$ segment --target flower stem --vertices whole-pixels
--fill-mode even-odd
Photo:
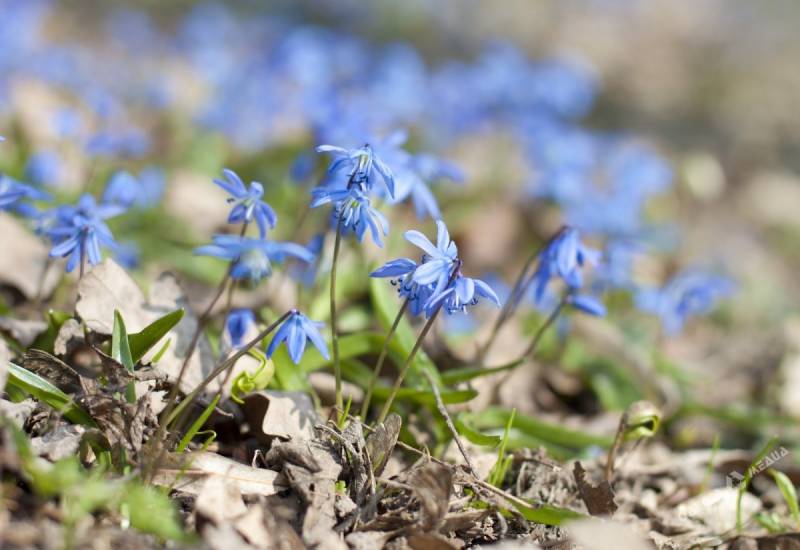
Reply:
[[[558,230],[528,257],[517,277],[507,300],[500,312],[494,324],[489,337],[478,353],[478,360],[482,362],[496,338],[500,330],[507,320],[512,317],[522,297],[527,290],[532,280],[528,275],[529,271],[541,254],[544,249],[560,235],[564,232],[567,226],[561,226]]]
[[[388,349],[398,326],[409,303],[408,298],[406,298],[396,316],[390,329],[387,334],[383,343],[382,348],[370,381],[366,395],[363,401],[360,413],[362,420],[366,419],[374,389],[381,372],[386,357],[388,353]]]
[[[211,381],[231,367],[252,348],[260,342],[291,315],[291,310],[286,312],[238,350],[235,354],[226,359],[209,374],[204,379],[196,388],[189,393],[186,397],[174,410],[169,413],[165,410],[166,418],[165,425],[168,425],[177,418],[180,413],[195,399],[197,395],[205,389]]]
[[[434,325],[436,319],[442,308],[443,302],[440,302],[423,327],[412,349],[402,367],[389,396],[382,410],[378,419],[378,423],[382,423],[388,415],[394,401],[405,377],[415,357],[428,333]],[[451,275],[445,288],[449,288],[459,275],[462,263],[461,260],[456,260]]]
[[[403,365],[390,394],[378,418],[378,423],[382,423],[388,415],[402,383],[411,365],[425,338],[432,327],[441,309],[439,306],[427,321],[420,333],[409,355]]]
[[[561,312],[567,301],[567,293],[560,300],[556,307],[553,309],[543,324],[539,328],[528,346],[521,356],[521,359],[531,355],[537,348],[544,334],[547,330],[555,321]]]
[[[336,288],[337,262],[339,254],[341,242],[341,236],[342,222],[340,216],[337,224],[331,268],[330,281],[330,307],[331,329],[331,340],[333,356],[333,361],[335,381],[335,404],[338,410],[343,410],[343,401],[341,385],[341,368],[339,355],[337,319],[336,313],[337,309],[336,304]]]

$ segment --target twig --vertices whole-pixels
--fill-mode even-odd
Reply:
[[[438,411],[443,416],[448,427],[464,459],[471,474],[477,478],[476,471],[471,459],[464,446],[443,401],[438,387],[430,373],[426,371],[424,373],[430,384],[435,398]]]

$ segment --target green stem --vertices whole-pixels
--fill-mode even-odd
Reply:
[[[362,404],[360,415],[363,421],[366,419],[374,389],[381,372],[386,357],[388,353],[388,349],[398,326],[409,303],[408,298],[406,298],[396,316],[390,329],[387,334],[370,381],[366,395]]]
[[[390,394],[382,410],[378,419],[378,423],[382,423],[388,415],[394,401],[405,377],[415,357],[428,333],[434,325],[436,319],[442,308],[443,300],[438,305],[423,327],[409,355],[403,365],[397,378]],[[459,275],[462,263],[461,260],[457,259],[454,266],[447,284],[445,288],[449,288]]]
[[[342,222],[340,216],[337,225],[331,268],[330,283],[330,304],[331,338],[335,383],[335,405],[339,411],[343,411],[343,402],[341,384],[341,368],[339,356],[336,297],[336,288],[337,262],[339,254],[341,242],[341,236]]]
[[[439,307],[427,321],[415,343],[409,355],[403,365],[390,394],[382,410],[378,419],[379,424],[383,422],[388,415],[402,383],[413,361],[425,338],[432,327],[442,307]]]
[[[514,314],[522,296],[525,294],[532,280],[527,274],[530,269],[539,257],[544,249],[566,230],[566,226],[561,226],[552,236],[529,256],[519,273],[507,300],[500,312],[494,324],[489,337],[486,342],[481,348],[478,355],[480,362],[484,359],[502,327]]]

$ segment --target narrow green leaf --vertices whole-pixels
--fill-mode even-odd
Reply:
[[[26,392],[38,400],[45,403],[64,414],[66,418],[75,423],[93,427],[97,426],[88,413],[73,402],[71,397],[45,379],[34,373],[12,363],[9,363],[7,386],[16,388]]]
[[[743,496],[747,489],[753,476],[757,473],[758,467],[766,457],[778,443],[779,439],[777,436],[772,436],[767,442],[754,459],[746,471],[743,478],[739,484],[737,493],[736,510],[736,526],[737,532],[741,532],[743,527],[741,503]]]
[[[612,437],[595,435],[580,431],[566,428],[560,425],[543,421],[533,417],[517,413],[512,426],[526,435],[548,443],[578,452],[590,447],[595,446],[606,448],[612,444]],[[472,412],[468,415],[471,425],[480,430],[490,428],[500,429],[504,427],[511,413],[510,411],[497,407],[490,407],[478,414]]]
[[[220,395],[216,395],[212,402],[205,408],[201,414],[192,424],[177,446],[177,452],[180,453],[184,451],[195,436],[200,430],[213,412],[219,401],[221,396]]]
[[[501,437],[494,435],[487,435],[480,432],[469,426],[458,417],[452,418],[459,435],[460,435],[472,443],[480,446],[495,447],[501,442]]]
[[[773,477],[790,511],[792,518],[796,525],[800,525],[800,508],[798,505],[798,498],[796,490],[793,484],[787,475],[780,471],[774,470],[770,470],[770,473]]]
[[[124,496],[121,504],[127,511],[129,520],[132,527],[142,532],[153,534],[164,539],[173,540],[184,540],[186,536],[180,525],[174,504],[170,498],[152,486],[145,486],[138,482],[132,482],[123,491]]]
[[[469,381],[482,376],[487,376],[512,369],[522,364],[523,360],[518,360],[507,364],[496,367],[479,367],[471,366],[448,370],[440,374],[444,385],[454,385],[460,383]]]
[[[532,506],[526,506],[520,503],[514,502],[514,506],[520,514],[529,521],[554,526],[560,526],[565,522],[588,518],[588,516],[575,511],[550,505]]]
[[[134,370],[134,362],[131,356],[127,331],[122,317],[118,310],[114,310],[114,321],[112,330],[111,349],[111,354],[112,358],[124,366],[131,374]],[[126,386],[125,394],[128,403],[136,403],[135,387],[133,382],[129,382]]]
[[[170,331],[174,327],[180,322],[184,314],[184,310],[181,308],[165,315],[152,323],[139,332],[128,335],[128,340],[132,360],[135,364]]]

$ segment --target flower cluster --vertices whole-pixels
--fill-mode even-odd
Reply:
[[[369,196],[378,180],[382,181],[391,197],[394,193],[394,176],[388,166],[377,156],[368,144],[356,149],[349,149],[328,145],[323,145],[317,148],[318,152],[330,153],[332,158],[323,183],[312,191],[312,209],[330,202],[333,206],[334,222],[340,230],[355,232],[359,241],[363,241],[364,236],[369,228],[373,240],[378,246],[382,246],[381,235],[388,235],[388,221],[380,212],[372,207]]]
[[[459,258],[456,244],[451,240],[445,223],[439,219],[437,223],[437,241],[436,246],[420,232],[413,230],[405,232],[405,239],[423,251],[419,265],[409,258],[402,258],[391,261],[371,273],[371,277],[391,278],[393,285],[397,286],[399,295],[407,301],[409,309],[415,316],[423,312],[429,318],[441,308],[450,314],[458,311],[466,313],[467,307],[477,304],[480,298],[485,298],[499,306],[499,299],[489,285],[482,280],[466,277],[461,273],[462,262]]]

